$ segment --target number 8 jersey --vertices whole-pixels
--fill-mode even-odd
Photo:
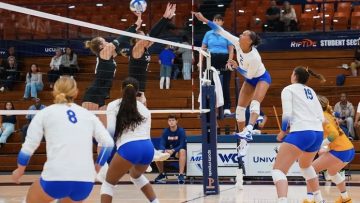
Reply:
[[[93,137],[97,142],[101,143],[103,147],[112,147],[114,143],[112,138],[106,129],[97,117],[92,113],[76,104],[73,103],[69,104],[54,104],[37,113],[30,123],[28,130],[26,139],[22,147],[21,151],[29,155],[32,155],[45,136],[47,159],[41,175],[42,179],[48,181],[77,181],[94,182],[96,174],[94,165],[93,154]]]
[[[290,125],[290,132],[311,130],[316,131],[323,131],[323,127],[322,124],[324,120],[324,117],[321,105],[318,99],[316,94],[313,89],[305,85],[299,83],[295,83],[286,87],[282,90],[281,96],[282,104],[282,113],[283,111],[282,120],[282,126],[286,126]],[[285,131],[287,129],[281,129]]]

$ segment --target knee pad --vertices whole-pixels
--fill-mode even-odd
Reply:
[[[102,195],[103,194],[110,195],[108,196],[113,196],[115,185],[113,185],[109,183],[106,181],[104,181],[101,186],[100,194]]]
[[[335,174],[337,175],[331,176],[330,177],[331,181],[337,185],[343,182],[344,181],[346,180],[338,173]]]
[[[287,180],[287,178],[285,174],[280,170],[276,169],[273,169],[272,172],[272,178],[274,183],[277,184],[275,183],[281,180]]]
[[[255,113],[259,115],[260,113],[260,102],[256,100],[252,100],[250,104],[250,113]]]
[[[314,166],[311,166],[307,168],[301,168],[301,171],[305,180],[310,180],[318,177],[316,172],[314,168],[312,167]]]
[[[141,177],[135,179],[131,177],[130,178],[131,182],[133,182],[133,183],[136,187],[140,189],[144,187],[145,185],[149,183],[148,179],[143,175],[139,176]]]
[[[246,109],[245,107],[237,106],[236,109],[236,120],[239,122],[245,122],[246,119],[245,114]]]

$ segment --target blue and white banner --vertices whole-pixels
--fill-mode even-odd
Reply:
[[[275,159],[276,155],[275,148],[281,144],[279,143],[251,143],[244,161],[245,162],[246,176],[271,176],[271,172]],[[236,147],[236,143],[218,143],[218,154],[217,158],[218,164],[218,172],[219,176],[236,176],[236,170],[238,167],[238,161]],[[187,143],[187,176],[202,176],[202,162],[201,143]],[[302,176],[298,163],[294,163],[289,171],[288,176]]]
[[[298,34],[286,35],[279,33],[279,35],[269,34],[263,34],[262,38],[262,42],[258,48],[261,51],[274,51],[297,50],[304,50],[339,49],[352,49],[359,45],[360,33],[358,32],[348,32],[346,33],[337,33],[336,35],[333,33],[330,34],[326,33]]]

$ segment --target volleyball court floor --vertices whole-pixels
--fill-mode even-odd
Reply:
[[[236,189],[233,184],[220,185],[220,195],[203,196],[203,186],[200,184],[187,184],[183,185],[171,184],[152,184],[160,202],[163,203],[276,203],[276,193],[275,186],[268,182],[262,185],[260,181],[252,184],[248,181],[243,190]],[[21,180],[23,185],[16,185],[12,183],[10,175],[0,175],[0,203],[13,203],[22,202],[32,181],[39,177],[39,175],[25,175]],[[121,181],[122,183],[117,186],[114,197],[113,202],[136,203],[144,203],[148,202],[140,191],[131,184],[124,184],[129,181],[128,177],[124,177]],[[303,198],[306,196],[306,189],[304,185],[290,185],[289,190],[289,203],[302,203]],[[348,190],[353,199],[353,203],[360,203],[360,174],[352,175],[352,176]],[[320,187],[324,198],[327,202],[333,203],[339,195],[339,193],[335,186],[330,186],[329,182]],[[100,203],[100,185],[96,184],[90,196],[85,202],[88,203]],[[146,174],[150,181],[155,178],[156,174]]]

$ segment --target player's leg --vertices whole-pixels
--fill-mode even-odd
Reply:
[[[274,183],[276,186],[279,202],[287,202],[288,184],[287,178],[286,175],[287,174],[289,169],[302,153],[302,151],[297,147],[295,145],[284,142],[283,142],[280,147],[279,151],[276,157],[274,165],[272,172],[272,176]]]
[[[46,203],[50,202],[54,200],[54,198],[53,198],[47,194],[46,193],[43,189],[40,184],[40,180],[38,179],[31,185],[28,191],[26,198],[26,203]]]
[[[238,102],[236,109],[236,118],[239,131],[240,131],[245,127],[245,123],[246,119],[245,116],[246,108],[249,104],[252,98],[255,89],[253,86],[246,82],[244,82],[241,89],[240,90]]]
[[[130,172],[131,180],[137,188],[139,188],[144,194],[148,200],[152,203],[158,203],[158,201],[156,197],[156,195],[149,181],[148,180],[143,174],[146,170],[148,166],[149,165],[136,165],[130,169]]]

